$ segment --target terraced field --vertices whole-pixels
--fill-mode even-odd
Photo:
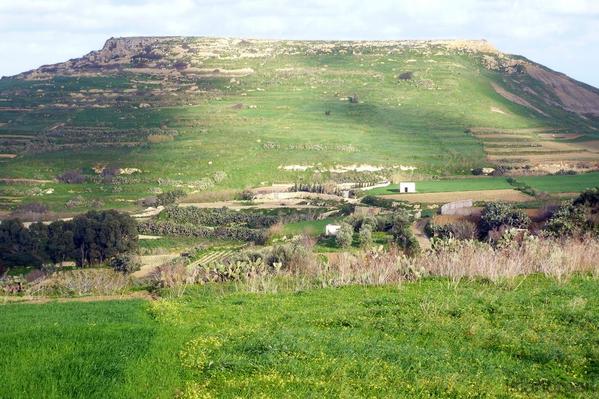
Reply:
[[[187,267],[191,267],[208,265],[215,263],[218,263],[223,261],[234,254],[239,251],[239,247],[233,247],[231,248],[226,248],[220,249],[218,248],[209,250],[202,254]]]

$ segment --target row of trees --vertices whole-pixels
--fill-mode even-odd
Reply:
[[[40,222],[31,224],[27,229],[19,219],[6,220],[0,224],[0,266],[30,265],[39,267],[44,264],[74,261],[81,267],[105,262],[120,254],[130,252],[136,249],[138,237],[137,225],[134,219],[128,215],[112,210],[106,211],[90,211],[85,214],[77,216],[72,221],[56,221],[47,225]]]

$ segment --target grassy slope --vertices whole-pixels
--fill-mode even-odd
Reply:
[[[428,56],[409,51],[401,54],[329,55],[282,56],[265,61],[261,59],[228,60],[206,59],[204,67],[227,68],[252,67],[257,73],[239,79],[240,84],[228,84],[228,80],[198,80],[197,84],[219,90],[219,97],[196,94],[186,98],[191,105],[138,110],[129,106],[104,109],[66,110],[52,109],[20,113],[0,111],[0,122],[12,122],[0,128],[0,135],[17,133],[38,134],[43,128],[64,121],[76,126],[105,126],[117,128],[152,128],[164,123],[180,132],[175,142],[132,148],[90,149],[38,154],[0,163],[0,176],[7,177],[52,178],[64,170],[80,167],[88,168],[97,163],[110,163],[143,169],[143,177],[149,184],[123,188],[122,194],[96,188],[94,194],[112,206],[130,193],[140,197],[149,193],[149,188],[160,176],[187,181],[209,176],[216,171],[225,171],[229,176],[217,188],[240,188],[265,182],[294,181],[301,174],[279,170],[279,166],[293,164],[331,166],[363,163],[391,167],[395,165],[417,166],[419,172],[439,175],[468,172],[470,168],[486,164],[481,142],[463,130],[470,126],[485,126],[501,128],[523,128],[543,126],[547,123],[525,109],[507,101],[494,92],[489,82],[500,80],[499,74],[483,70],[474,57],[455,54]],[[34,95],[15,98],[5,106],[25,106],[58,101],[81,89],[100,87],[126,90],[138,76],[104,78],[58,78],[49,82],[0,80],[0,91],[13,87],[33,94],[41,87],[48,92],[43,97]],[[397,74],[407,70],[416,72],[414,81],[398,81]],[[355,93],[360,97],[359,105],[339,100]],[[64,200],[49,196],[35,199],[47,201],[58,207]],[[510,111],[505,115],[490,111],[492,105]],[[72,188],[53,184],[58,193]],[[231,107],[240,102],[246,109],[236,110]],[[296,70],[290,74],[278,71],[290,67]],[[265,143],[274,143],[275,149],[265,148]],[[421,82],[433,82],[432,88]]]
[[[596,279],[578,277],[563,283],[536,277],[496,284],[465,282],[453,286],[445,280],[425,280],[400,287],[323,289],[297,293],[261,294],[223,293],[221,288],[199,287],[178,300],[147,304],[140,301],[33,305],[4,305],[0,314],[0,369],[5,397],[171,397],[182,391],[192,397],[284,396],[301,397],[433,397],[525,396],[530,397],[591,397],[597,392],[599,351],[599,285]]]

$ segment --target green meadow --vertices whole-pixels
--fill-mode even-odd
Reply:
[[[470,178],[460,178],[441,180],[416,181],[416,192],[427,193],[447,192],[466,191],[496,190],[505,189],[509,189],[513,188],[507,181],[506,177],[474,177]],[[378,188],[366,191],[370,195],[377,195],[396,194],[400,193],[399,188],[399,184],[393,184],[386,187]]]
[[[517,180],[527,184],[537,190],[550,193],[571,192],[580,192],[590,188],[599,186],[599,172],[593,172],[576,175],[563,175],[541,176],[530,176],[518,177]]]
[[[445,279],[426,279],[398,286],[329,288],[304,291],[254,294],[235,291],[231,286],[192,287],[180,298],[152,301],[132,300],[80,303],[8,304],[0,306],[0,373],[3,377],[2,398],[78,398],[317,397],[575,397],[594,397],[599,387],[597,364],[599,357],[599,284],[596,279],[579,275],[564,282],[531,276],[492,283],[481,281],[450,282]]]

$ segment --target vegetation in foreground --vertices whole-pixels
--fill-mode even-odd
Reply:
[[[451,283],[445,279],[426,279],[397,286],[369,287],[355,286],[273,294],[234,292],[229,285],[195,287],[179,298],[147,302],[134,300],[86,303],[14,304],[2,306],[0,314],[0,369],[3,397],[18,398],[44,397],[49,398],[79,397],[100,398],[295,397],[592,397],[598,391],[599,333],[599,279],[578,275],[564,282],[538,276],[528,276],[491,283],[486,280]]]
[[[127,253],[115,254],[110,263],[113,268],[77,268],[55,272],[33,271],[35,279],[24,282],[16,296],[6,297],[10,301],[51,301],[45,304],[13,303],[0,307],[0,373],[4,378],[3,395],[9,397],[181,397],[482,397],[590,397],[598,390],[599,248],[597,216],[599,189],[587,190],[547,215],[544,224],[535,224],[523,210],[502,202],[485,205],[477,225],[469,220],[432,218],[425,228],[433,248],[422,252],[411,231],[414,216],[405,208],[383,209],[377,214],[338,215],[341,228],[332,243],[343,251],[322,253],[309,233],[268,246],[238,246],[221,249],[202,248],[156,267],[152,273],[137,280],[131,278]],[[192,224],[206,232],[222,227],[285,232],[277,216],[267,213],[172,208],[152,219],[154,223]],[[142,289],[151,290],[154,299],[61,304],[65,296],[119,295]],[[283,214],[294,230],[312,225],[311,213]],[[386,246],[375,243],[377,234],[386,234]],[[98,300],[98,296],[66,300]],[[118,217],[110,225],[119,228]]]

